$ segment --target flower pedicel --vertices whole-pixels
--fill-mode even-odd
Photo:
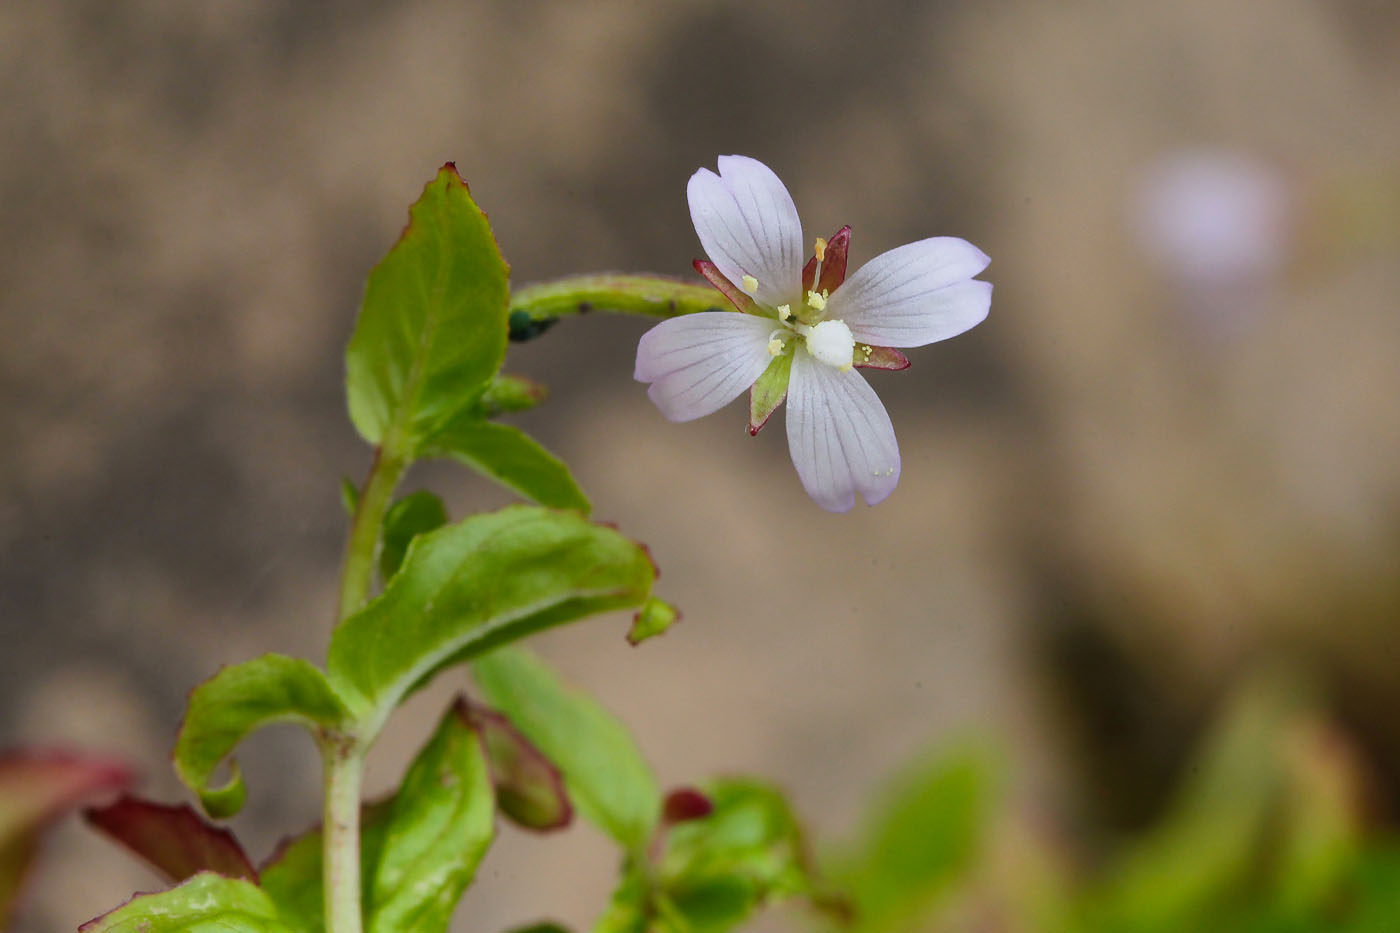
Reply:
[[[922,346],[960,334],[985,319],[993,285],[973,278],[989,265],[989,257],[964,240],[947,236],[925,239],[885,252],[845,278],[850,227],[844,227],[828,241],[817,238],[813,256],[803,264],[803,234],[793,199],[774,172],[756,159],[721,155],[718,175],[702,167],[690,180],[687,193],[692,220],[709,261],[696,260],[694,267],[740,311],[703,312],[665,320],[641,337],[634,378],[650,384],[648,394],[666,418],[680,423],[713,413],[750,388],[750,432],[755,435],[786,396],[788,402],[787,431],[792,460],[807,493],[823,508],[841,513],[852,508],[857,491],[872,506],[885,499],[898,485],[900,454],[888,413],[857,368],[905,369],[910,361],[896,349]]]

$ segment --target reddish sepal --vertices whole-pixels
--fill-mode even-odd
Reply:
[[[843,227],[828,240],[822,267],[821,275],[816,287],[818,292],[833,293],[843,283],[846,276],[848,253],[851,236],[851,229],[849,225]]]
[[[225,876],[257,881],[257,872],[238,841],[229,831],[206,822],[187,805],[169,806],[125,795],[109,806],[86,810],[84,815],[88,823],[135,853],[175,883],[182,882],[200,871],[209,870]]]
[[[696,259],[692,262],[696,271],[718,290],[740,311],[746,313],[758,313],[753,299],[728,280],[710,261]]]
[[[868,354],[864,352],[866,345],[857,344],[855,367],[860,368],[899,371],[909,368],[911,364],[908,358],[899,350],[887,347],[870,346]]]

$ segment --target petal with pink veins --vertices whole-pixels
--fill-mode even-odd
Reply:
[[[971,279],[988,266],[989,258],[972,244],[958,238],[936,237],[908,244],[881,254],[851,275],[831,296],[826,307],[826,317],[844,320],[857,340],[876,345],[907,348],[925,345],[960,334],[986,319],[990,303],[992,284]]]
[[[702,168],[691,177],[687,190],[692,221],[706,254],[728,281],[740,286],[746,274],[758,281],[753,296],[770,307],[792,300],[798,289],[803,262],[803,246],[800,220],[794,202],[779,178],[765,164],[744,156],[721,156],[718,160],[720,174]]]
[[[894,490],[900,476],[900,457],[892,425],[883,404],[861,374],[824,365],[801,351],[795,354],[788,391],[787,430],[792,460],[806,491],[817,504],[832,512],[846,512],[854,505],[857,491],[870,506],[883,501]]]
[[[665,320],[645,334],[639,342],[634,376],[638,381],[652,383],[647,393],[668,420],[679,422],[701,417],[722,408],[755,382],[773,359],[767,344],[775,323],[769,319],[732,312],[702,312]]]

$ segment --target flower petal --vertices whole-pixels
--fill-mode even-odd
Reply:
[[[639,381],[652,383],[647,394],[670,421],[687,421],[712,413],[731,401],[758,378],[773,360],[766,346],[775,322],[764,318],[732,312],[700,312],[666,320],[644,334],[639,343],[634,376]]]
[[[741,156],[721,156],[718,160],[720,175],[703,168],[690,177],[687,192],[692,220],[707,256],[728,280],[739,285],[748,274],[758,282],[755,298],[771,307],[792,300],[798,291],[802,266],[802,237],[800,219],[790,194],[775,173],[759,161]]]
[[[970,280],[990,263],[986,255],[966,241],[950,237],[936,237],[908,244],[881,254],[851,275],[829,298],[825,316],[845,321],[858,341],[890,347],[916,347],[958,335],[985,319],[990,305],[991,283]]]
[[[791,457],[806,491],[817,504],[830,511],[845,512],[853,506],[857,490],[870,506],[881,502],[894,490],[900,476],[900,457],[893,429],[886,410],[869,384],[856,371],[844,371],[818,362],[800,349],[795,355],[788,390],[787,428]]]

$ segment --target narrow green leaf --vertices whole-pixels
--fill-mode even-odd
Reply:
[[[765,370],[750,388],[750,405],[749,430],[751,435],[756,435],[786,397],[791,371],[793,355],[790,351],[775,357]]]
[[[834,872],[855,897],[856,928],[864,933],[899,933],[915,927],[971,866],[983,841],[992,797],[992,767],[985,753],[972,749],[916,761],[895,782],[869,818],[863,841],[852,858]]]
[[[446,164],[410,211],[410,222],[397,243],[370,274],[357,326],[347,351],[347,390],[351,418],[364,439],[398,457],[412,456],[418,440],[439,422],[474,401],[503,362],[507,330],[508,271],[487,221],[451,163]]]
[[[563,684],[554,672],[533,654],[521,649],[501,649],[476,659],[472,665],[473,680],[491,705],[505,713],[514,725],[562,771],[570,796],[581,814],[630,850],[638,853],[647,846],[661,811],[661,795],[652,772],[626,729],[593,699]]]
[[[636,615],[632,626],[627,636],[627,641],[634,646],[648,639],[665,633],[680,617],[679,611],[666,602],[655,597],[650,597]]]
[[[576,514],[516,505],[494,513],[479,515],[415,539],[399,572],[377,598],[335,630],[331,642],[327,673],[338,691],[362,711],[366,736],[372,736],[399,700],[438,670],[525,635],[609,609],[639,606],[649,594],[655,571],[645,550],[612,529],[590,523]]]
[[[429,491],[419,491],[404,497],[393,504],[385,513],[379,562],[381,579],[387,582],[396,574],[400,567],[409,545],[415,536],[435,530],[448,523],[448,514],[444,505],[439,497]]]
[[[525,411],[536,407],[546,400],[549,394],[546,385],[527,378],[503,373],[494,377],[471,410],[476,418],[489,418],[504,414]]]
[[[429,439],[424,450],[426,456],[454,459],[527,498],[546,506],[588,513],[591,506],[564,463],[523,432],[511,426],[459,417]]]
[[[495,801],[481,740],[471,726],[464,706],[460,701],[443,715],[437,730],[409,768],[390,808],[378,862],[372,875],[366,879],[371,904],[366,929],[372,933],[392,933],[409,930],[429,932],[446,930],[451,914],[493,838]]]
[[[307,661],[273,654],[225,668],[193,691],[174,751],[174,765],[181,780],[198,794],[207,813],[216,819],[231,816],[241,809],[247,792],[235,763],[230,763],[231,777],[225,785],[215,787],[209,783],[215,769],[251,731],[272,723],[291,722],[300,724],[312,731],[341,728],[347,715],[345,707],[320,670]]]
[[[296,928],[285,924],[279,917],[272,900],[254,884],[244,880],[227,878],[210,872],[202,872],[177,887],[158,893],[138,895],[126,904],[81,926],[80,933],[204,933],[292,933]]]
[[[342,477],[340,481],[340,497],[342,506],[347,516],[353,519],[358,507],[360,495],[359,489],[352,480],[347,477]]]

